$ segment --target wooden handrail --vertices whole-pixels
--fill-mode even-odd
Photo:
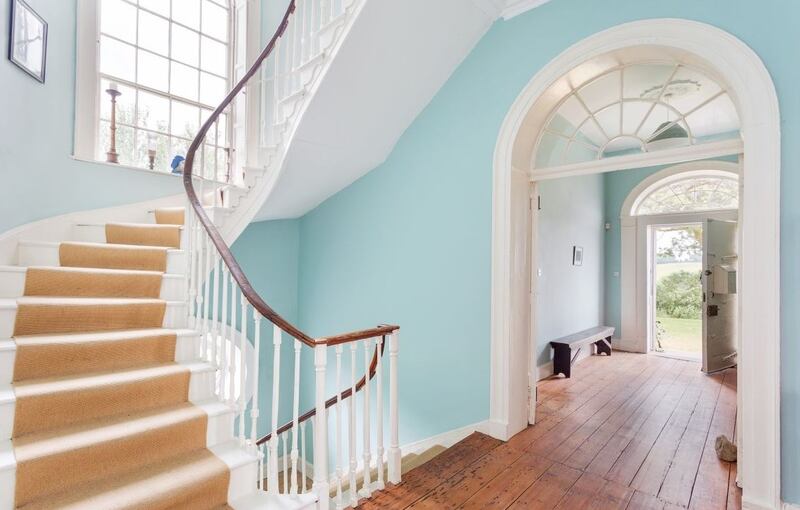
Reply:
[[[378,357],[383,355],[386,348],[386,337],[384,334],[380,347],[376,346],[369,368],[368,374],[369,380],[372,380],[376,374],[377,370]],[[347,388],[339,394],[328,399],[325,403],[325,408],[327,409],[333,406],[339,401],[343,401],[352,395],[352,388]],[[310,419],[316,415],[316,408],[312,408],[298,418],[298,424],[302,423]],[[295,427],[293,419],[277,429],[276,434],[279,435]],[[355,391],[359,392],[367,382],[367,373],[355,384]],[[273,434],[269,433],[257,441],[257,445],[263,444],[269,441]],[[372,337],[363,337],[367,339]]]
[[[292,0],[287,8],[280,24],[267,45],[239,82],[234,86],[201,127],[187,151],[184,167],[183,181],[188,200],[238,286],[245,298],[254,308],[260,314],[282,330],[309,347],[324,344],[335,345],[361,339],[380,336],[392,331],[386,326],[329,337],[315,339],[305,333],[284,318],[269,306],[254,289],[234,256],[213,222],[209,218],[196,193],[192,179],[195,155],[208,131],[247,83],[258,71],[262,64],[274,50],[278,40],[285,32],[291,15],[295,10],[295,0]]]

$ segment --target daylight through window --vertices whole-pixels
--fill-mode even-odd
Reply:
[[[230,11],[227,0],[100,0],[99,92],[98,159],[104,159],[109,146],[111,105],[106,91],[111,83],[116,83],[121,93],[117,101],[117,149],[120,163],[140,167],[148,167],[148,149],[155,149],[155,169],[169,171],[169,165],[175,155],[184,156],[200,126],[222,100],[229,89],[231,41]],[[230,137],[228,116],[224,113],[210,132],[197,157],[206,176],[224,180],[229,172]]]

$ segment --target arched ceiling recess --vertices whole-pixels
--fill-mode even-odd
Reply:
[[[725,83],[694,56],[658,46],[640,46],[610,53],[580,64],[554,82],[531,109],[524,121],[514,147],[514,166],[521,169],[551,168],[636,153],[653,152],[663,149],[700,144],[739,136],[739,119]]]

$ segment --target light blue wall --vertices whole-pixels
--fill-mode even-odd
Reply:
[[[76,0],[31,0],[27,2],[49,23],[46,83],[40,84],[9,61],[6,56],[9,26],[10,0],[0,0],[3,54],[0,60],[0,109],[4,118],[0,123],[0,233],[24,223],[64,213],[130,203],[180,193],[182,189],[180,179],[174,176],[112,167],[105,165],[79,162],[72,159],[74,122]]]
[[[296,323],[298,318],[299,220],[266,221],[250,224],[231,247],[233,252],[251,283],[270,306],[290,322]],[[260,392],[258,402],[262,417],[258,422],[258,432],[261,437],[270,431],[270,413],[272,398],[273,363],[272,324],[262,319],[260,341]],[[279,420],[281,425],[291,419],[291,403],[293,376],[293,345],[290,338],[284,334],[281,349],[281,387]],[[252,312],[249,313],[251,320],[248,324],[248,335],[252,342],[254,337],[253,332]],[[238,313],[237,322],[241,329],[241,317]],[[250,420],[246,422],[248,432]]]
[[[314,333],[326,333],[388,321],[402,324],[401,346],[403,441],[417,439],[488,418],[488,381],[489,367],[491,196],[492,155],[501,123],[512,102],[534,74],[569,46],[597,32],[628,21],[657,17],[684,17],[709,23],[731,32],[752,47],[764,61],[775,82],[781,106],[783,142],[782,171],[783,200],[782,215],[782,468],[784,499],[800,503],[800,355],[800,314],[792,312],[800,307],[800,267],[794,262],[800,249],[800,207],[793,198],[800,186],[800,149],[795,141],[800,135],[800,95],[796,91],[800,69],[790,49],[800,47],[800,34],[796,26],[800,13],[800,2],[785,0],[755,2],[748,0],[677,0],[670,2],[651,0],[616,0],[598,10],[593,0],[556,0],[526,14],[495,24],[401,138],[386,162],[301,220],[300,322]]]
[[[538,351],[535,356],[537,366],[543,366],[552,359],[549,341],[581,330],[600,325],[604,314],[604,207],[604,175],[599,174],[544,181],[538,185],[541,207],[538,218],[538,267],[541,271],[538,279],[536,313]],[[573,265],[573,246],[583,247],[583,265]]]

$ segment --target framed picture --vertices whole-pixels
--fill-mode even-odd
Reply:
[[[582,265],[583,257],[583,247],[577,246],[573,246],[573,262],[572,262],[574,266],[580,266]]]
[[[22,0],[11,0],[10,24],[8,57],[11,61],[40,82],[44,84],[45,78],[46,58],[48,25],[29,5]]]

